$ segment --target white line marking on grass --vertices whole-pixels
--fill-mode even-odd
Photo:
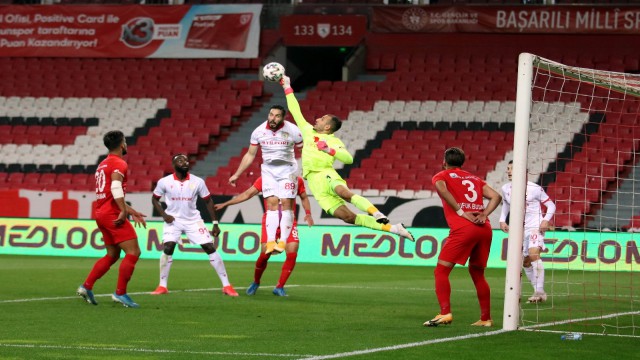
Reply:
[[[68,350],[102,351],[108,351],[150,353],[188,354],[193,355],[217,355],[240,356],[254,356],[277,357],[297,357],[302,356],[299,354],[282,354],[260,353],[225,352],[201,351],[178,350],[158,349],[128,348],[104,347],[72,346],[49,345],[31,344],[10,344],[0,343],[0,347],[29,348],[51,349]],[[304,359],[311,357],[316,355],[302,355]]]
[[[75,296],[47,297],[41,298],[12,299],[8,300],[0,300],[0,304],[5,303],[13,303],[34,302],[38,301],[61,300],[76,299],[81,298],[77,295]],[[174,290],[170,290],[170,293],[191,292],[221,291],[223,288],[205,288],[201,289],[194,289]],[[150,292],[134,292],[132,293],[128,293],[128,295],[150,295]],[[106,294],[94,294],[94,297],[98,298],[103,297],[111,297],[112,293]],[[299,285],[291,285],[286,288],[299,287]],[[246,289],[246,287],[236,287],[236,289]]]
[[[310,357],[299,358],[301,359],[310,360],[316,360],[340,358],[345,357],[369,354],[386,351],[391,351],[414,347],[424,346],[432,344],[476,338],[501,334],[507,332],[507,330],[497,330],[483,333],[471,334],[453,337],[436,339],[418,342],[396,345],[378,348],[370,349],[348,352],[325,355]]]

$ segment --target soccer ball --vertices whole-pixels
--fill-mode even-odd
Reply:
[[[266,80],[274,82],[276,82],[280,80],[284,74],[285,70],[283,66],[280,64],[276,62],[272,62],[267,64],[263,67],[263,76]]]

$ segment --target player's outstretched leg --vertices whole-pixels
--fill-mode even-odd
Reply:
[[[359,195],[354,194],[351,199],[351,203],[359,209],[373,216],[377,223],[382,224],[388,224],[389,220],[386,215],[381,212],[367,199]]]

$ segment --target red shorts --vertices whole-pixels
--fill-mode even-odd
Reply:
[[[481,226],[473,224],[468,225],[450,232],[448,237],[446,238],[438,259],[464,266],[469,259],[469,264],[477,267],[486,268],[492,241],[492,230],[489,222]]]
[[[96,214],[96,222],[102,234],[105,245],[115,245],[128,240],[137,240],[137,235],[133,226],[128,220],[116,227],[113,223],[117,218],[118,214],[110,213],[106,214]]]
[[[292,230],[289,237],[286,242],[299,242],[299,240],[297,228],[297,223],[298,222],[294,221]],[[267,238],[266,227],[264,223],[262,225],[261,243],[263,243],[263,244],[267,242]],[[278,228],[276,234],[276,239],[280,239],[280,228]]]

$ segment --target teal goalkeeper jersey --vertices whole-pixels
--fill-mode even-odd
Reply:
[[[353,156],[347,151],[343,142],[333,134],[320,134],[316,132],[312,125],[307,122],[301,112],[299,104],[294,94],[292,93],[286,96],[288,109],[295,121],[302,134],[303,141],[302,158],[303,176],[305,179],[310,172],[317,172],[329,169],[333,169],[333,163],[336,158],[347,165],[353,163]],[[324,152],[317,149],[316,141],[324,140],[330,148],[336,150],[336,154],[332,156]]]

